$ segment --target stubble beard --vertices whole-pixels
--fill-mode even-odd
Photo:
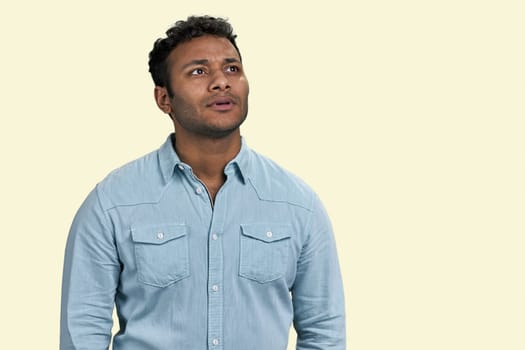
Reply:
[[[174,113],[169,116],[185,130],[191,133],[202,137],[214,139],[220,139],[229,136],[239,128],[246,119],[248,111],[248,102],[247,95],[244,101],[243,108],[241,111],[241,115],[238,121],[234,124],[227,126],[222,126],[204,123],[199,121],[197,110],[181,101],[174,95],[172,98],[172,102],[174,106],[181,105],[185,105],[184,108],[178,109]]]

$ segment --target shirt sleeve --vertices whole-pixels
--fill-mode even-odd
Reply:
[[[345,312],[343,288],[336,248],[331,225],[326,212],[320,201],[316,196],[314,200],[314,204],[309,223],[307,225],[307,237],[298,261],[296,278],[292,290],[292,299],[294,310],[294,327],[297,333],[297,350],[330,349],[344,350],[346,346],[345,331]]]
[[[97,187],[88,196],[77,213],[71,227],[66,246],[62,286],[61,316],[60,327],[60,350],[78,350],[82,349],[97,350],[108,349],[111,340],[112,316],[116,290],[118,283],[120,271],[120,266],[114,239],[114,232],[111,228],[109,217],[102,208]]]

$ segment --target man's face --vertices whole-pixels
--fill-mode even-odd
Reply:
[[[169,83],[174,96],[169,99],[169,104],[164,111],[170,114],[175,124],[176,131],[186,132],[205,137],[220,138],[229,135],[239,127],[245,119],[248,111],[248,98],[249,88],[238,53],[228,39],[214,36],[206,35],[181,44],[170,53],[167,60],[168,65]]]

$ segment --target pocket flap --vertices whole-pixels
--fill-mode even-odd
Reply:
[[[132,240],[137,243],[158,244],[162,244],[169,241],[187,235],[187,226],[184,224],[166,224],[162,225],[145,227],[132,228],[131,231]]]
[[[291,236],[291,226],[286,224],[266,224],[263,223],[259,224],[241,224],[242,232],[243,235],[251,237],[261,241],[267,242],[271,242],[280,240],[288,238]]]

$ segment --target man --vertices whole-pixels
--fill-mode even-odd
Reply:
[[[224,19],[202,16],[180,21],[167,31],[167,38],[157,40],[150,54],[149,66],[155,85],[154,94],[157,106],[173,120],[175,131],[159,149],[113,172],[90,193],[75,217],[67,243],[63,279],[61,327],[61,349],[107,349],[111,339],[112,311],[115,304],[121,328],[112,342],[114,350],[182,349],[285,350],[292,321],[298,334],[297,349],[345,349],[344,298],[334,239],[328,218],[317,196],[302,182],[269,160],[250,150],[240,135],[239,128],[247,116],[249,87],[231,26]]]

